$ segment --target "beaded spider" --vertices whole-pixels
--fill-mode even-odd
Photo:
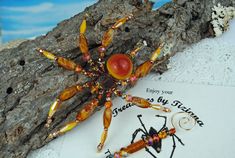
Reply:
[[[49,59],[53,60],[60,66],[68,70],[83,74],[92,79],[84,84],[80,84],[74,85],[62,91],[50,108],[48,115],[46,126],[47,128],[51,124],[53,116],[60,106],[62,102],[66,101],[85,89],[88,88],[92,94],[96,94],[97,97],[93,99],[84,106],[78,113],[74,121],[68,123],[57,131],[49,135],[50,139],[56,137],[72,129],[81,122],[87,119],[92,113],[100,104],[104,104],[105,108],[103,116],[103,123],[104,129],[101,138],[100,142],[97,148],[99,152],[104,144],[108,134],[108,129],[110,125],[112,117],[112,103],[111,98],[113,94],[120,97],[124,99],[128,102],[132,103],[141,108],[151,108],[162,111],[167,112],[171,110],[158,104],[152,104],[148,101],[146,99],[135,96],[128,95],[123,93],[122,91],[117,88],[120,86],[130,84],[134,84],[138,79],[145,76],[149,73],[161,51],[163,44],[159,45],[161,46],[153,52],[151,58],[140,65],[134,71],[132,60],[140,49],[145,45],[143,44],[138,44],[135,49],[128,54],[123,54],[119,53],[110,56],[106,61],[104,60],[106,48],[109,46],[113,39],[114,32],[122,25],[134,16],[131,14],[118,20],[117,20],[115,24],[111,27],[104,33],[101,45],[98,49],[99,57],[97,61],[92,60],[88,48],[88,43],[85,35],[87,24],[85,16],[80,26],[79,42],[79,46],[82,53],[84,61],[90,65],[89,70],[84,69],[82,66],[68,59],[62,57],[58,57],[51,53],[38,47],[37,51],[39,52]]]

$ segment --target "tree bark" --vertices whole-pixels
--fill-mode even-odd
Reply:
[[[39,148],[52,140],[47,138],[48,134],[62,126],[66,121],[73,120],[76,114],[85,102],[93,97],[86,91],[76,96],[63,104],[61,108],[55,115],[55,119],[51,127],[48,129],[44,127],[48,112],[49,107],[56,97],[64,88],[80,82],[84,82],[88,79],[82,75],[75,74],[58,67],[53,63],[43,57],[34,50],[39,47],[51,51],[57,55],[69,58],[85,66],[81,58],[81,53],[77,45],[79,30],[79,26],[85,14],[89,13],[87,36],[90,50],[95,57],[97,47],[99,46],[102,35],[117,19],[133,12],[135,17],[129,21],[116,32],[114,40],[107,52],[108,55],[120,52],[127,52],[133,49],[136,43],[143,39],[147,41],[148,46],[139,53],[139,57],[135,60],[135,64],[139,64],[148,58],[153,50],[158,46],[160,41],[165,41],[172,46],[171,53],[165,56],[171,57],[177,52],[181,51],[187,46],[197,42],[206,37],[213,37],[213,32],[210,26],[211,15],[212,11],[211,8],[219,2],[225,6],[235,6],[233,0],[177,0],[168,3],[155,11],[150,10],[151,3],[144,3],[140,0],[100,0],[99,2],[85,9],[85,11],[67,20],[62,21],[51,31],[44,36],[40,36],[34,40],[27,41],[15,48],[2,50],[0,53],[0,119],[0,158],[23,158],[32,150]],[[155,66],[153,71],[162,73],[167,70],[167,60],[164,62]]]

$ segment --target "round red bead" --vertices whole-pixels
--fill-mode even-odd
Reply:
[[[133,69],[133,65],[131,60],[128,55],[122,54],[114,54],[108,59],[107,64],[107,68],[109,72],[113,77],[117,79],[122,80],[129,78],[131,74]]]

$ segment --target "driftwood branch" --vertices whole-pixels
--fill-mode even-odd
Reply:
[[[167,41],[173,45],[170,56],[180,51],[188,45],[195,43],[206,37],[214,36],[210,26],[211,14],[211,8],[219,2],[225,6],[235,5],[232,0],[176,0],[165,5],[156,11],[150,11],[151,3],[143,4],[141,0],[101,0],[92,6],[85,9],[85,11],[73,17],[58,24],[58,26],[44,36],[40,36],[34,40],[27,41],[15,48],[2,50],[0,53],[0,129],[0,158],[21,158],[26,157],[29,151],[36,149],[44,145],[50,141],[47,137],[52,130],[56,129],[69,120],[71,120],[75,117],[76,113],[91,96],[87,91],[66,102],[55,116],[55,120],[50,129],[44,127],[48,111],[50,105],[61,90],[78,82],[84,82],[87,80],[84,76],[75,74],[57,67],[57,66],[37,53],[35,49],[39,47],[55,53],[60,56],[64,56],[84,65],[81,59],[81,54],[77,45],[77,41],[80,23],[85,13],[89,14],[87,36],[91,52],[95,54],[103,33],[110,26],[119,18],[132,12],[134,13],[134,19],[130,21],[118,30],[114,39],[113,44],[109,47],[107,55],[117,52],[127,52],[131,50],[139,40],[145,39],[149,45],[140,53],[140,57],[134,62],[139,63],[149,57],[150,52],[158,46],[160,41]],[[157,65],[154,70],[158,72],[163,72],[167,70],[166,62]]]

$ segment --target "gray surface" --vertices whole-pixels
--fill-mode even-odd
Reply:
[[[4,50],[0,52],[0,74],[2,75],[0,79],[0,126],[1,130],[0,135],[0,157],[25,157],[30,150],[38,148],[45,144],[51,140],[46,139],[48,133],[62,125],[65,122],[72,119],[83,103],[88,98],[86,93],[77,96],[67,102],[57,114],[53,126],[49,129],[44,128],[44,126],[50,104],[62,89],[77,82],[85,82],[84,76],[76,75],[57,67],[49,61],[35,52],[35,48],[40,47],[56,53],[59,55],[73,59],[78,62],[80,61],[80,52],[77,46],[77,37],[79,29],[79,25],[84,13],[81,13],[68,20],[63,21],[54,29],[45,36],[40,37],[32,41],[27,41],[16,48],[12,49]],[[142,52],[141,56],[137,62],[140,62],[149,55],[143,52],[151,52],[158,44],[160,39],[164,41],[173,42],[173,53],[185,47],[186,45],[197,42],[203,38],[211,35],[209,31],[208,22],[210,19],[211,9],[213,5],[212,1],[204,0],[184,3],[180,6],[172,3],[167,4],[158,11],[154,12],[147,12],[140,4],[133,20],[129,22],[117,33],[113,43],[110,47],[108,53],[125,52],[132,49],[136,42],[145,38],[150,46]],[[90,50],[96,48],[103,32],[118,18],[129,13],[137,7],[130,5],[129,1],[115,0],[111,1],[107,0],[101,0],[96,4],[83,11],[89,14],[87,35],[90,46]],[[226,6],[232,3],[232,0],[227,0],[220,3]],[[7,94],[6,90],[10,87],[14,88],[12,94]],[[130,32],[124,32],[124,27],[130,27]],[[19,60],[24,60],[26,65],[19,65]],[[165,71],[164,66],[160,71]],[[166,37],[172,33],[172,37]]]

